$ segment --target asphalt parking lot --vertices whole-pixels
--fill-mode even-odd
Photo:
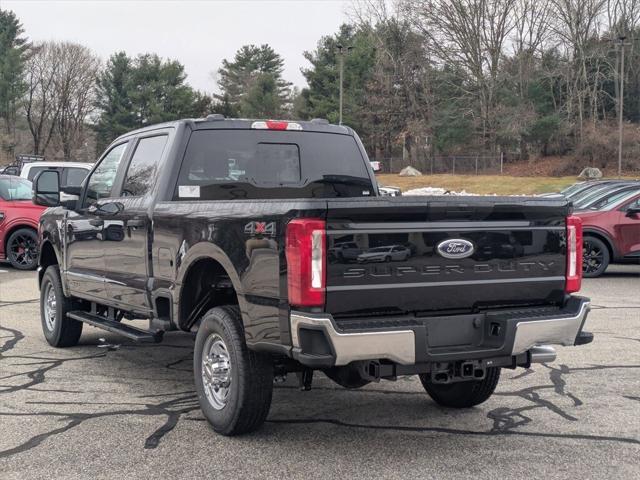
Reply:
[[[596,334],[595,342],[584,347],[560,348],[556,363],[535,365],[531,370],[505,370],[496,394],[488,402],[467,411],[447,410],[431,401],[415,378],[374,384],[357,391],[346,391],[323,377],[317,379],[311,392],[299,392],[293,378],[276,386],[271,412],[264,428],[254,435],[228,439],[214,434],[199,412],[192,379],[192,337],[187,334],[169,334],[161,345],[137,346],[119,337],[86,326],[79,346],[59,351],[48,346],[41,333],[35,273],[18,272],[0,264],[0,475],[1,479],[130,478],[467,478],[640,478],[640,266],[612,266],[603,278],[584,281],[582,293],[592,298],[593,309],[585,327]]]

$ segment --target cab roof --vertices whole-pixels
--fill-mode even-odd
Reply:
[[[194,130],[223,129],[255,129],[254,125],[258,123],[280,123],[284,122],[299,125],[301,128],[296,131],[307,131],[348,135],[354,135],[352,128],[342,125],[330,124],[327,120],[321,119],[314,119],[309,121],[293,120],[276,120],[252,119],[226,118],[218,114],[213,114],[204,118],[192,119],[183,119],[151,125],[122,134],[118,139],[123,139],[135,135],[155,130],[166,128],[178,128],[182,126],[187,126]]]

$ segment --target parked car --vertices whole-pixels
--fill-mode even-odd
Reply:
[[[358,257],[364,250],[354,242],[341,242],[339,243],[335,243],[333,247],[329,251],[329,255],[336,260],[343,261],[347,261],[351,260],[356,261]]]
[[[371,248],[357,256],[357,261],[360,263],[387,262],[396,261],[406,261],[411,255],[410,249],[401,245],[393,245],[389,246],[386,246]]]
[[[93,166],[91,163],[71,162],[47,162],[38,162],[28,163],[23,166],[21,171],[20,176],[31,181],[35,178],[37,174],[45,170],[54,170],[60,172],[60,183],[62,187],[79,187]],[[61,193],[61,200],[69,200],[72,198],[69,194]]]
[[[607,188],[596,192],[581,199],[581,200],[574,202],[574,208],[577,210],[585,210],[592,209],[599,210],[607,205],[627,196],[631,194],[632,192],[640,190],[640,182],[630,182],[628,183],[622,183],[611,185]]]
[[[302,389],[311,389],[314,371],[322,371],[337,384],[354,389],[375,381],[417,374],[426,392],[441,406],[464,409],[486,401],[496,389],[502,368],[529,368],[532,363],[554,361],[554,345],[583,345],[594,337],[583,330],[590,299],[571,295],[581,288],[581,225],[566,200],[519,197],[381,197],[361,142],[351,128],[325,123],[228,119],[216,114],[205,119],[180,121],[147,127],[119,137],[107,149],[82,186],[78,201],[61,204],[56,197],[59,187],[59,172],[44,171],[36,178],[34,201],[52,207],[41,216],[39,274],[42,330],[47,341],[58,348],[77,345],[84,322],[137,341],[158,342],[171,330],[196,331],[194,354],[194,385],[204,417],[222,434],[233,435],[255,430],[265,421],[270,408],[274,378],[296,372]],[[357,245],[386,245],[378,258],[392,258],[390,263],[358,264],[329,257],[348,239]],[[486,232],[503,232],[500,241],[518,244],[505,258],[475,256],[493,240]],[[122,319],[149,319],[149,328],[137,328]]]
[[[543,194],[540,197],[555,198],[563,197],[574,201],[581,199],[584,195],[588,195],[592,191],[605,188],[610,185],[613,185],[622,182],[620,179],[606,179],[604,180],[592,180],[575,183],[565,188],[559,192]]]
[[[25,270],[37,268],[38,252],[37,231],[39,218],[45,207],[32,204],[32,187],[31,182],[16,176],[0,175],[0,260],[8,260],[14,268]]]
[[[401,189],[397,187],[383,186],[379,186],[378,189],[380,196],[390,196],[394,197],[403,195]]]
[[[583,243],[583,273],[585,277],[597,277],[603,274],[610,263],[640,263],[640,192],[632,191],[614,201],[599,210],[588,210],[576,211],[574,215],[582,220],[584,232]]]

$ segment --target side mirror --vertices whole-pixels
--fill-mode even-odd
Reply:
[[[627,217],[635,217],[640,214],[640,207],[632,207],[627,209],[626,214]]]
[[[58,171],[50,170],[45,170],[37,174],[33,182],[32,198],[33,204],[49,207],[57,206],[60,205],[60,179]]]

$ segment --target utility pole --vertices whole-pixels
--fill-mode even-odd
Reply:
[[[340,44],[336,46],[336,48],[339,58],[339,124],[342,125],[343,115],[343,87],[344,65],[344,57],[354,48],[351,46],[344,46]]]
[[[625,43],[626,36],[622,35],[619,38],[619,47],[621,51],[621,66],[619,76],[619,100],[618,98],[619,106],[619,133],[618,166],[618,177],[622,177],[622,155],[623,133],[623,115],[624,93],[624,77],[625,69],[624,71],[625,57],[625,47],[631,44],[629,43]]]

